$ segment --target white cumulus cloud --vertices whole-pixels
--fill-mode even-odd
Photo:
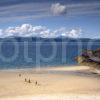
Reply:
[[[0,29],[0,37],[2,38],[9,37],[13,37],[17,36],[22,37],[39,37],[48,38],[52,38],[61,36],[75,38],[81,37],[80,36],[82,32],[83,31],[79,28],[69,30],[68,31],[65,27],[54,30],[48,28],[44,26],[34,26],[30,24],[22,24],[21,26],[11,27],[9,27],[5,29]]]
[[[78,38],[79,36],[80,35],[81,35],[82,30],[78,28],[79,29],[72,29],[68,34],[69,38],[70,37]]]
[[[66,5],[63,5],[59,3],[54,3],[56,4],[52,4],[51,7],[51,12],[55,15],[63,15],[67,13],[67,9]]]

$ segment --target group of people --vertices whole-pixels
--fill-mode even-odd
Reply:
[[[31,80],[29,78],[28,81],[25,77],[25,82],[31,83]],[[35,85],[38,85],[37,81],[35,81]]]
[[[25,82],[31,83],[31,80],[29,78],[28,81],[25,77]],[[35,81],[35,85],[38,85],[38,83],[39,82]],[[19,77],[21,77],[21,74],[19,74]]]

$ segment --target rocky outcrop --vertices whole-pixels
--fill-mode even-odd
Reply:
[[[87,50],[83,51],[81,55],[77,57],[76,56],[76,61],[81,65],[86,65],[91,67],[92,68],[100,69],[100,49],[96,50],[93,50],[95,51],[89,50]]]

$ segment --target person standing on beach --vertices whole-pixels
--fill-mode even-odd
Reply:
[[[25,77],[25,82],[27,82],[27,79]]]
[[[28,82],[31,83],[31,82],[30,78]]]
[[[35,85],[37,85],[37,81],[36,80]]]
[[[21,74],[19,74],[19,77],[21,77]]]

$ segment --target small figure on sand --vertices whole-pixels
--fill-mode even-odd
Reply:
[[[27,79],[25,77],[25,82],[27,82]]]
[[[36,80],[35,85],[37,85],[37,81]]]
[[[31,80],[29,78],[28,83],[31,83]]]
[[[19,74],[19,77],[21,77],[21,74]]]
[[[25,77],[25,82],[31,83],[31,82],[30,78],[28,81]]]

